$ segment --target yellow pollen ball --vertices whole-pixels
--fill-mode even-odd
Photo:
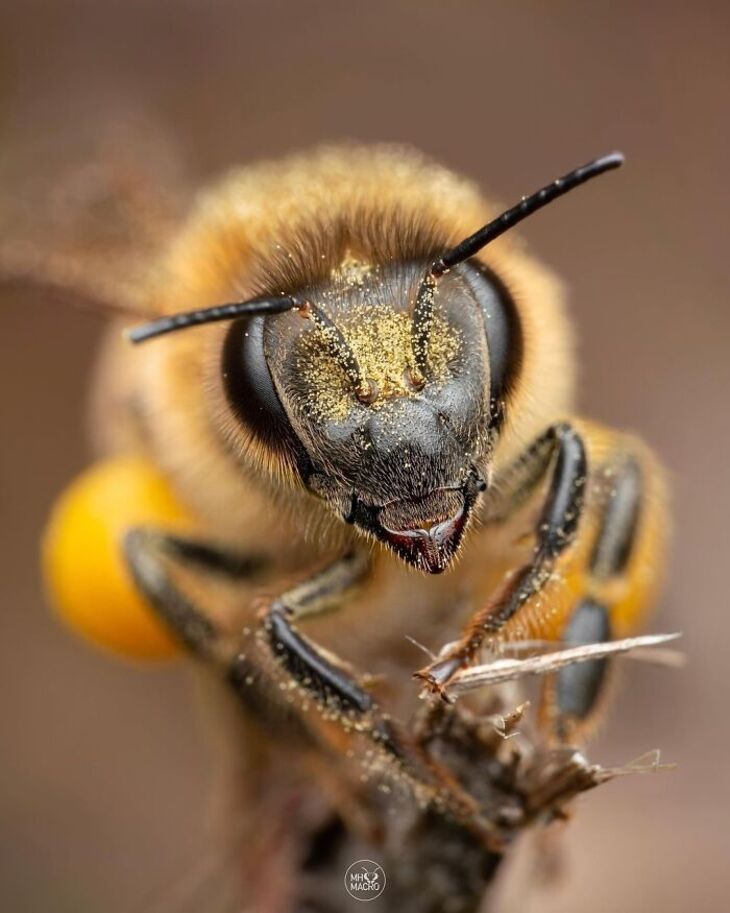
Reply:
[[[112,652],[136,659],[163,659],[181,653],[181,646],[140,593],[126,564],[122,549],[125,532],[134,526],[148,525],[166,530],[190,530],[193,522],[176,499],[167,481],[149,461],[139,457],[120,457],[105,460],[93,465],[73,481],[54,505],[42,541],[42,566],[49,600],[63,620],[85,639]]]

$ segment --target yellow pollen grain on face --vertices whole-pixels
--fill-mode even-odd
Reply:
[[[374,273],[374,268],[372,264],[358,258],[348,252],[339,266],[331,271],[330,277],[334,285],[342,285],[352,288],[359,288],[363,287],[366,281]]]
[[[368,300],[367,291],[365,297],[349,314],[337,316],[337,324],[355,355],[363,378],[377,386],[377,397],[369,407],[376,410],[395,397],[416,397],[418,393],[407,378],[413,367],[413,354],[411,334],[411,315],[409,311],[395,311],[385,303]],[[321,420],[343,420],[355,404],[353,389],[342,368],[324,343],[322,329],[314,329],[300,337],[298,365],[310,391],[306,408],[312,417]],[[428,361],[430,375],[438,382],[447,379],[450,363],[461,346],[461,334],[437,312],[433,315],[429,338]],[[372,278],[373,269],[369,265],[347,260],[337,269],[339,282],[350,286]],[[328,297],[334,302],[337,293],[334,289]]]

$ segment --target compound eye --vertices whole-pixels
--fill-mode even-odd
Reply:
[[[310,462],[307,453],[292,427],[276,391],[264,351],[264,316],[240,319],[231,324],[223,346],[221,367],[224,387],[228,402],[235,416],[252,434],[268,448],[296,465],[301,475],[306,478],[310,470]]]
[[[483,315],[489,353],[491,393],[492,402],[498,404],[509,397],[520,371],[523,354],[522,328],[516,306],[504,283],[485,266],[470,261],[461,267],[463,277],[471,289]]]

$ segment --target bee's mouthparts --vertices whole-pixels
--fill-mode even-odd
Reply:
[[[381,530],[381,538],[409,563],[433,574],[443,572],[458,548],[466,523],[469,505],[463,491],[458,489],[436,489],[421,498],[390,502],[380,509],[378,519]]]

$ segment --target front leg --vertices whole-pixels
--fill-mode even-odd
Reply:
[[[328,752],[343,753],[343,742],[350,745],[353,756],[370,755],[381,770],[394,781],[409,785],[419,801],[462,823],[492,845],[499,843],[501,828],[482,814],[476,802],[442,766],[434,761],[397,721],[384,711],[353,669],[336,655],[325,651],[298,631],[294,624],[309,616],[341,607],[354,586],[363,580],[369,565],[359,552],[346,555],[278,597],[261,612],[253,629],[238,636],[223,633],[213,621],[213,609],[206,609],[182,587],[177,572],[183,564],[186,574],[196,570],[208,576],[214,569],[234,570],[229,562],[216,557],[216,550],[208,545],[176,539],[156,530],[136,529],[127,534],[124,548],[135,579],[157,612],[169,624],[193,654],[219,668],[246,708],[261,722],[290,741],[294,734]],[[365,739],[365,748],[354,743]]]
[[[494,596],[472,616],[460,638],[444,656],[415,674],[432,691],[445,697],[445,687],[458,670],[468,665],[476,657],[486,641],[495,637],[523,606],[539,594],[551,578],[558,558],[575,540],[583,510],[588,468],[586,448],[582,437],[570,424],[559,424],[548,429],[527,452],[520,475],[535,482],[539,474],[531,470],[536,466],[552,467],[547,497],[535,530],[536,544],[530,560],[508,577]],[[522,486],[513,495],[516,504],[522,496]]]
[[[325,656],[312,642],[299,633],[293,623],[340,607],[347,594],[363,577],[367,569],[367,561],[362,553],[350,553],[307,580],[287,591],[262,613],[263,627],[259,634],[267,643],[277,661],[304,691],[319,702],[323,708],[336,713],[345,725],[369,712],[374,706],[373,698],[358,682],[347,665],[332,655]]]
[[[225,631],[215,621],[215,606],[206,606],[206,584],[221,576],[231,584],[249,581],[263,564],[262,559],[237,555],[205,542],[173,535],[158,529],[142,527],[129,530],[124,539],[124,552],[136,583],[157,613],[193,655],[219,668],[250,710],[253,693],[273,687],[277,682],[261,684],[262,675],[261,662],[249,655],[244,636]],[[267,641],[270,651],[281,664],[290,666],[290,673],[304,674],[302,670],[312,668],[307,677],[308,685],[332,697],[340,693],[344,702],[348,694],[353,703],[367,704],[367,698],[332,661],[317,661],[318,654],[292,626],[290,621],[338,607],[346,594],[364,577],[368,565],[362,555],[349,554],[285,593],[273,602],[256,624],[258,639]]]
[[[198,576],[204,581],[221,577],[234,584],[252,580],[266,563],[263,558],[255,556],[242,556],[200,540],[181,536],[151,527],[135,527],[126,533],[122,545],[125,558],[135,583],[155,611],[191,654],[216,663],[224,662],[231,648],[229,640],[213,622],[211,616],[201,610],[178,578],[179,570]]]

